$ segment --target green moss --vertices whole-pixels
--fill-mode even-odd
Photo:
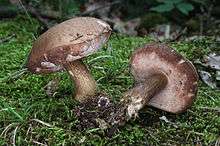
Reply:
[[[15,82],[4,83],[0,83],[0,135],[8,125],[9,127],[6,133],[4,132],[0,138],[0,145],[7,143],[11,144],[16,128],[16,145],[33,145],[36,141],[50,145],[76,145],[85,144],[96,145],[120,145],[124,144],[143,145],[149,145],[188,144],[193,145],[196,141],[200,141],[205,145],[214,144],[219,136],[220,120],[218,113],[212,110],[205,110],[200,107],[208,107],[212,108],[220,106],[220,91],[214,90],[206,86],[200,82],[198,95],[196,100],[192,107],[186,113],[178,115],[174,115],[151,108],[141,114],[141,119],[145,119],[144,121],[138,120],[130,122],[120,129],[119,133],[111,139],[103,137],[103,131],[78,131],[74,128],[77,120],[74,115],[72,110],[76,102],[71,98],[72,87],[68,76],[64,73],[58,73],[44,76],[27,74]],[[85,62],[89,67],[98,84],[100,91],[103,91],[112,96],[113,100],[118,100],[122,94],[132,86],[133,80],[128,67],[129,57],[132,51],[137,47],[141,46],[145,43],[152,42],[151,38],[129,37],[113,34],[108,45],[103,48],[103,50],[87,58]],[[0,44],[0,79],[19,69],[23,63],[30,49],[34,39],[33,36],[37,30],[39,24],[34,20],[30,21],[22,16],[13,20],[1,21],[0,26],[0,39],[15,33],[16,37],[7,42]],[[205,39],[200,41],[190,42],[181,42],[169,44],[188,59],[193,60],[202,56],[212,51],[210,47],[211,40]],[[54,77],[60,78],[61,80],[57,96],[53,97],[46,96],[43,87]],[[164,115],[173,122],[177,124],[177,128],[170,124],[158,119]],[[34,119],[42,120],[42,122],[32,120]]]

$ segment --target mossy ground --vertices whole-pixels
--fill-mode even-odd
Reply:
[[[220,91],[214,90],[200,82],[197,99],[191,108],[185,113],[178,115],[174,115],[151,108],[141,114],[140,116],[142,120],[131,121],[121,128],[115,136],[110,139],[104,136],[102,131],[98,129],[90,129],[83,131],[77,131],[75,128],[77,121],[72,110],[76,103],[71,96],[72,88],[71,82],[67,74],[64,72],[44,76],[28,74],[14,82],[0,83],[0,145],[12,144],[16,141],[16,145],[37,145],[38,142],[49,145],[117,145],[129,144],[138,145],[158,145],[191,144],[201,143],[204,145],[214,145],[219,140],[220,128],[220,120],[218,111],[209,110],[205,110],[201,107],[215,108],[220,106]],[[122,94],[132,86],[133,80],[129,70],[129,57],[134,48],[153,41],[150,38],[128,37],[114,34],[111,38],[108,45],[94,55],[88,57],[85,61],[98,83],[99,89],[111,96],[116,102]],[[20,16],[12,20],[0,20],[0,38],[4,38],[12,34],[17,35],[9,41],[0,44],[0,78],[2,79],[21,68],[30,49],[34,39],[34,35],[39,25],[36,21],[32,20],[32,23],[24,17]],[[198,58],[211,51],[209,40],[191,42],[180,42],[170,44],[180,53],[191,60]],[[47,83],[55,77],[60,78],[58,93],[55,97],[48,97],[43,88]],[[159,119],[163,115],[176,124],[176,127]]]

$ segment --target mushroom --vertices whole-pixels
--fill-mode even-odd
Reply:
[[[39,74],[43,74],[57,72],[65,69],[75,83],[75,97],[78,101],[82,102],[94,95],[97,87],[95,81],[91,75],[90,75],[89,71],[82,61],[82,58],[94,53],[102,47],[102,45],[106,43],[111,33],[111,29],[109,25],[103,21],[99,19],[90,17],[78,17],[63,22],[59,24],[54,26],[41,35],[34,43],[30,54],[28,60],[27,66],[29,71],[33,73]]]
[[[191,62],[179,54],[174,50],[166,45],[153,43],[146,45],[142,48],[135,50],[131,57],[130,63],[131,67],[131,72],[135,80],[135,86],[127,92],[126,92],[122,101],[126,103],[126,112],[129,119],[137,116],[139,110],[148,104],[149,105],[171,113],[180,113],[185,111],[189,107],[190,107],[193,101],[196,96],[197,91],[198,75],[195,68]]]

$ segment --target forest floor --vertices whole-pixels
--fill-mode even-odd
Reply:
[[[105,135],[103,130],[98,128],[94,129],[88,129],[81,131],[77,130],[76,126],[78,121],[73,110],[77,104],[71,95],[73,88],[71,82],[66,72],[47,75],[42,75],[27,74],[15,81],[4,82],[0,82],[0,145],[12,144],[17,145],[119,145],[166,145],[185,144],[220,145],[220,122],[219,111],[215,109],[220,107],[220,91],[212,89],[200,81],[198,95],[192,107],[182,114],[176,115],[168,113],[149,107],[145,110],[141,112],[140,117],[134,121],[128,122],[125,126],[118,129],[117,133],[110,138]],[[117,34],[113,34],[110,39],[109,43],[100,51],[93,55],[87,57],[84,61],[90,69],[92,74],[98,83],[99,90],[112,97],[113,101],[117,102],[124,92],[128,90],[133,85],[133,79],[129,71],[129,57],[134,49],[144,44],[154,41],[150,38],[132,37],[128,37]],[[1,81],[10,74],[20,69],[24,63],[30,50],[39,25],[35,20],[31,21],[22,16],[16,18],[0,21],[0,39],[4,39],[11,35],[10,39],[2,41],[0,45],[0,77]],[[196,41],[168,43],[176,50],[191,61],[199,59],[204,55],[213,51],[209,44],[213,43],[208,38]],[[59,82],[56,96],[48,96],[45,92],[44,88],[51,80],[56,78]],[[163,115],[170,121],[161,120]]]

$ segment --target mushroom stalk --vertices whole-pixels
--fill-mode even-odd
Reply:
[[[96,90],[97,86],[96,87],[96,82],[89,72],[89,71],[85,65],[81,60],[75,60],[74,62],[70,62],[65,65],[65,68],[68,72],[71,78],[75,84],[75,96],[74,94],[75,99],[81,102],[83,102],[90,98],[90,96],[96,95],[95,94]]]
[[[154,95],[155,95],[167,85],[167,78],[165,74],[161,72],[159,73],[157,73],[153,74],[145,79],[144,84],[143,82],[139,83],[133,88],[126,92],[122,102],[125,102],[126,107],[126,111],[127,119],[128,120],[134,117],[134,118],[137,117],[138,113],[138,111],[144,107]]]

